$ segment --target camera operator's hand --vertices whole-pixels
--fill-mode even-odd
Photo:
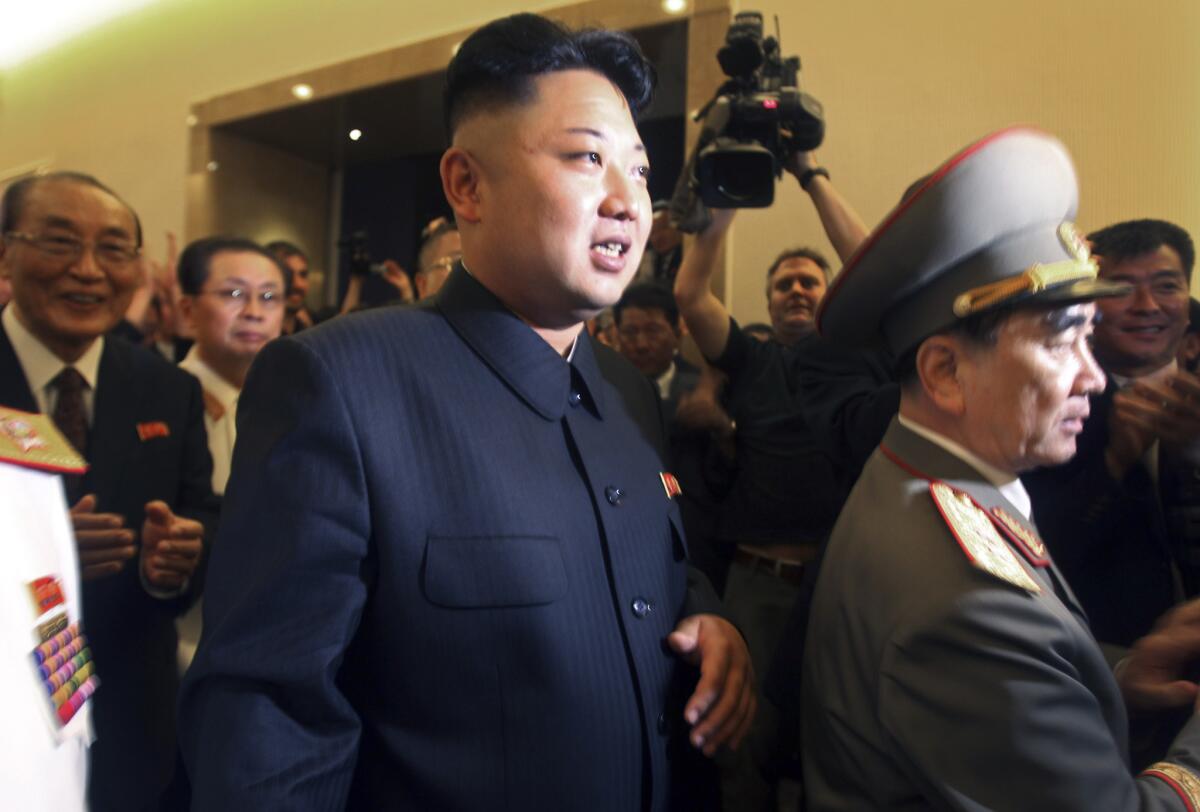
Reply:
[[[709,225],[696,236],[698,241],[702,240],[719,242],[728,230],[736,215],[738,209],[726,209],[710,208],[711,221]]]
[[[785,164],[785,169],[799,181],[802,176],[805,172],[818,166],[814,153],[810,151],[798,151],[792,153]]]

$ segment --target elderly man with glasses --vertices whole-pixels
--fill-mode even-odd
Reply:
[[[91,749],[89,800],[92,811],[153,807],[172,775],[175,751],[176,635],[173,621],[194,598],[207,528],[215,522],[215,510],[200,388],[193,378],[150,352],[107,335],[123,315],[140,277],[141,227],[135,212],[110,190],[91,176],[62,172],[22,179],[8,188],[0,202],[0,276],[10,280],[14,296],[0,318],[0,404],[22,411],[47,413],[89,464],[86,474],[64,478],[78,547],[88,639],[101,685],[93,700],[96,741]]]

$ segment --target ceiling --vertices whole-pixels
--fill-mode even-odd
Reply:
[[[440,152],[445,147],[442,123],[442,73],[435,73],[309,102],[220,125],[219,131],[267,145],[319,164],[341,169],[385,161],[396,157]],[[686,20],[631,31],[658,72],[659,82],[654,102],[642,119],[647,120],[683,115],[686,100],[687,28]],[[353,141],[347,136],[351,129],[362,130],[361,140]]]

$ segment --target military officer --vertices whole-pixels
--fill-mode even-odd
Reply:
[[[64,440],[47,417],[0,407],[0,516],[4,517],[4,542],[0,547],[0,715],[6,727],[0,749],[0,795],[6,808],[50,812],[81,812],[87,808],[85,800],[88,749],[93,737],[90,698],[99,685],[82,625],[77,556],[63,486],[55,472],[82,474],[84,462]]]
[[[1194,715],[1176,739],[1168,759],[1135,776],[1128,765],[1127,712],[1145,714],[1197,701],[1197,687],[1179,676],[1200,649],[1200,606],[1189,605],[1166,617],[1117,669],[1114,678],[1073,595],[1039,539],[1019,473],[1070,459],[1088,411],[1087,395],[1102,389],[1105,381],[1088,348],[1096,298],[1124,293],[1122,286],[1096,278],[1096,266],[1070,224],[1078,205],[1075,173],[1065,148],[1051,136],[1028,128],[995,133],[951,158],[907,196],[844,269],[818,317],[824,335],[849,345],[884,345],[896,355],[902,393],[898,415],[864,469],[835,527],[814,597],[803,676],[805,787],[812,809],[1131,810],[1200,808],[1200,724]]]

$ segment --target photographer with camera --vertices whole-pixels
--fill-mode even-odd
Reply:
[[[701,135],[672,201],[672,215],[683,231],[698,232],[677,273],[674,290],[681,314],[704,357],[729,378],[727,403],[730,422],[719,434],[734,443],[733,482],[717,513],[716,539],[733,554],[724,597],[726,608],[746,637],[759,680],[768,670],[809,566],[833,524],[845,496],[845,478],[821,438],[804,417],[800,365],[816,342],[813,319],[830,277],[830,263],[812,248],[785,249],[767,271],[766,291],[773,336],[764,343],[745,333],[711,290],[711,280],[736,208],[763,208],[773,203],[775,179],[789,172],[811,198],[830,242],[844,261],[869,233],[861,220],[836,190],[827,170],[817,164],[813,152],[823,141],[825,127],[820,103],[797,88],[798,57],[782,58],[777,38],[762,36],[762,16],[750,11],[736,16],[717,58],[729,78],[705,109]],[[723,766],[723,801],[725,810],[774,810],[799,793],[783,779],[792,753],[795,732],[784,728],[777,710],[764,700],[744,749]]]
[[[735,549],[724,598],[726,607],[747,638],[757,674],[765,676],[802,583],[805,565],[815,558],[819,544],[828,533],[844,498],[833,461],[803,416],[797,362],[816,339],[813,318],[828,282],[829,264],[812,249],[785,250],[768,271],[766,291],[774,336],[765,343],[745,334],[709,287],[722,241],[734,218],[734,209],[716,209],[709,227],[697,236],[676,277],[675,294],[683,318],[704,357],[729,377],[728,408],[732,421],[728,429],[734,440],[736,477],[720,510],[716,528],[719,541]],[[727,809],[769,809],[773,782],[762,777],[777,771],[777,719],[764,700],[746,748],[723,789]],[[868,231],[824,174],[811,174],[814,164],[811,153],[799,153],[788,161],[788,171],[798,179],[807,177],[807,188],[832,243],[843,258],[849,256]]]

